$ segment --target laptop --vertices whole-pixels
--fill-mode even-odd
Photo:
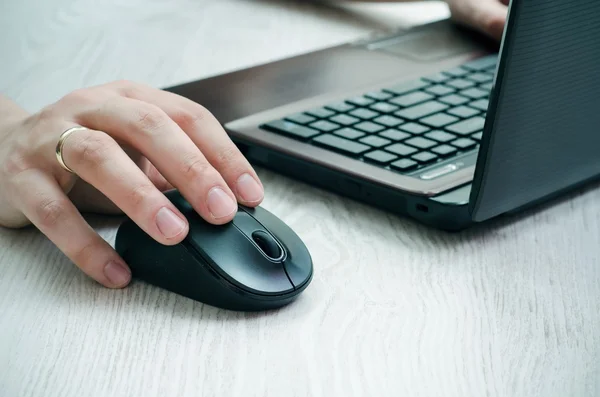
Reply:
[[[316,186],[439,229],[454,231],[538,204],[595,180],[600,174],[600,6],[598,0],[512,0],[502,43],[493,43],[446,20],[388,33],[168,88],[207,107],[219,120],[250,162]]]

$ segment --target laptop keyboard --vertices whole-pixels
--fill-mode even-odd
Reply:
[[[469,62],[458,67],[430,76],[407,82],[327,105],[263,124],[261,128],[392,170],[405,174],[409,174],[440,161],[477,150],[482,136],[489,96],[493,84],[497,55],[492,55]]]

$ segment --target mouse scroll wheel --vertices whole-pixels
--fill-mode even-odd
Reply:
[[[274,260],[279,260],[282,256],[282,251],[280,246],[270,234],[263,231],[256,231],[252,233],[252,238],[256,243],[268,257]]]

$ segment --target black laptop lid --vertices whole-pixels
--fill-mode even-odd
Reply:
[[[540,200],[600,175],[600,0],[512,0],[504,39],[500,53],[495,89],[493,90],[470,201],[473,221],[482,221]]]

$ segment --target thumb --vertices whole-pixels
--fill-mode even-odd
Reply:
[[[488,35],[497,40],[501,40],[505,24],[508,9],[504,2],[499,0],[448,0],[447,2],[453,17],[456,21],[476,29]]]

